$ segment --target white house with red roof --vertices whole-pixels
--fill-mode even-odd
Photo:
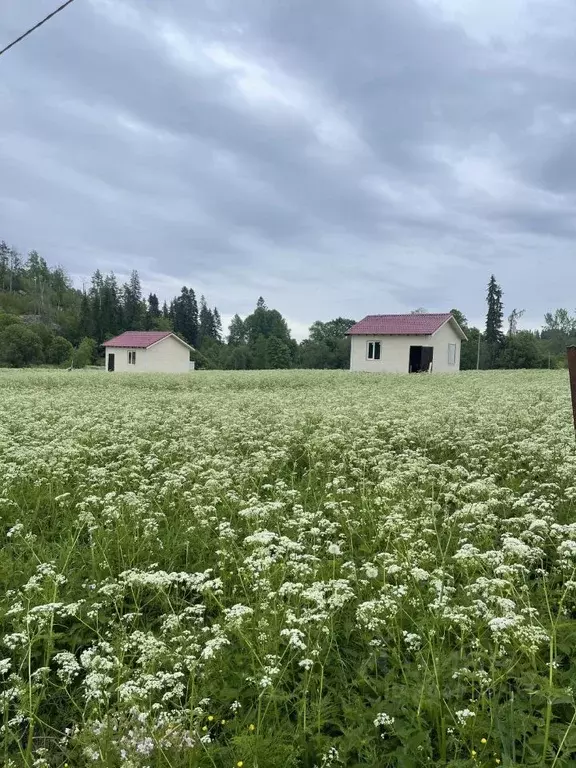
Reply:
[[[106,357],[105,366],[107,371],[126,372],[186,373],[194,367],[190,360],[190,353],[194,349],[173,333],[168,331],[127,331],[109,340],[104,343]]]
[[[351,340],[351,350],[350,367],[351,371],[368,371],[386,373],[440,372],[450,373],[459,371],[461,344],[466,337],[456,320],[450,313],[439,314],[416,313],[404,315],[369,315],[349,329],[348,334]]]

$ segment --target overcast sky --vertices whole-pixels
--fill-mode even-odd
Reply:
[[[98,268],[122,275],[137,267],[146,289],[168,298],[187,283],[219,307],[224,317],[251,312],[259,294],[284,314],[299,339],[314,319],[408,311],[420,306],[436,312],[457,307],[476,322],[483,317],[485,286],[493,270],[504,289],[506,309],[526,309],[526,325],[540,325],[544,312],[559,306],[576,307],[575,199],[576,165],[576,2],[570,0],[145,0],[78,0],[0,59],[0,237],[24,251],[35,248],[53,265],[61,262],[78,281]],[[61,0],[0,0],[0,48],[56,7]]]

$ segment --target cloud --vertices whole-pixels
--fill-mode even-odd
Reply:
[[[2,57],[0,143],[0,236],[24,249],[37,248],[51,263],[61,262],[78,277],[98,267],[122,274],[138,267],[145,286],[170,295],[186,282],[219,306],[224,316],[250,312],[259,294],[288,317],[299,336],[314,319],[409,310],[419,305],[439,311],[456,305],[472,318],[482,318],[485,284],[494,270],[511,306],[526,308],[530,319],[572,302],[574,210],[574,69],[576,54],[568,33],[576,19],[571,0],[515,0],[503,5],[495,0],[367,0],[359,5],[345,0],[290,0],[284,3],[227,0],[167,1],[90,0],[74,4]],[[46,14],[45,2],[32,0],[4,9],[2,35],[10,39]]]

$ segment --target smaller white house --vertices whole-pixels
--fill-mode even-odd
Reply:
[[[350,371],[368,371],[385,373],[456,372],[460,370],[460,354],[462,341],[466,340],[466,336],[451,313],[439,314],[416,313],[405,315],[371,315],[354,325],[348,332],[351,342]]]
[[[190,360],[190,353],[194,349],[173,333],[168,331],[127,331],[109,340],[104,343],[106,359],[105,364],[106,370],[110,372],[147,372],[170,373],[185,373],[194,368]]]

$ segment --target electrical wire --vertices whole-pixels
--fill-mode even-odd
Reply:
[[[21,35],[4,48],[0,50],[0,56],[6,52],[41,26],[58,13],[71,4],[75,0],[68,0],[35,25]]]

